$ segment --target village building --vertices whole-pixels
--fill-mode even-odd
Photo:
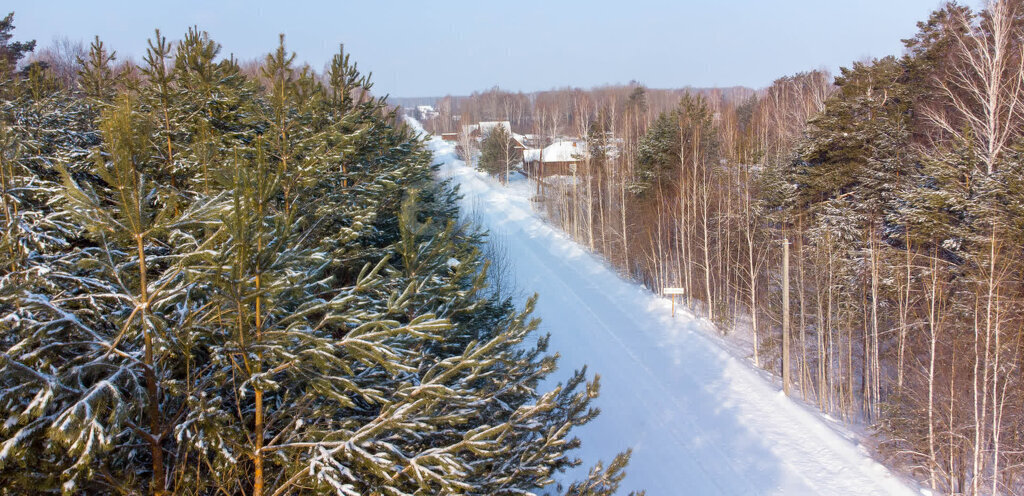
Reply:
[[[543,177],[559,175],[571,175],[582,172],[587,155],[586,142],[582,140],[563,139],[543,148],[528,148],[523,151],[523,170],[529,177]]]
[[[415,110],[416,117],[421,121],[426,121],[434,119],[439,116],[439,112],[435,110],[433,106],[429,105],[418,105]]]
[[[509,121],[482,121],[476,124],[462,125],[462,133],[466,134],[475,139],[481,140],[490,134],[495,128],[500,127],[504,128],[507,133],[511,135],[512,133],[511,125]]]
[[[525,144],[524,136],[516,133],[512,133],[511,136],[512,141],[511,145],[515,151],[515,155],[521,159],[523,154],[527,148]]]
[[[479,144],[495,129],[499,127],[503,128],[511,138],[511,145],[513,149],[513,155],[518,159],[526,148],[524,135],[512,132],[510,121],[482,121],[476,124],[463,125],[461,133],[446,133],[442,134],[442,139],[446,141],[458,142],[461,136],[468,136]]]

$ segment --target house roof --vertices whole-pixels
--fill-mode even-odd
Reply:
[[[542,155],[540,149],[526,149],[523,153],[524,161],[530,162],[538,160],[542,158],[544,163],[553,162],[569,162],[578,161],[586,156],[586,143],[582,141],[570,140],[562,140],[554,143],[544,148]]]
[[[475,131],[479,131],[481,136],[488,136],[492,130],[498,126],[502,127],[510,134],[512,133],[511,126],[509,121],[483,121],[477,124],[472,124],[463,126],[463,133],[470,134]]]

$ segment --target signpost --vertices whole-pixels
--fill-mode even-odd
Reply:
[[[672,316],[674,319],[675,311],[675,299],[676,295],[684,295],[685,293],[683,288],[663,288],[663,295],[670,295],[672,303]]]

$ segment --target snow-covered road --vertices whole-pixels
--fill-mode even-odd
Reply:
[[[601,374],[601,396],[596,402],[603,412],[596,420],[576,432],[584,443],[580,455],[585,463],[565,480],[581,479],[587,468],[600,458],[607,462],[616,453],[632,446],[634,452],[622,489],[646,489],[648,495],[759,494],[855,495],[914,494],[907,486],[821,417],[790,400],[748,363],[725,350],[700,321],[684,311],[670,318],[669,303],[635,284],[622,280],[608,266],[539,218],[532,210],[525,189],[506,188],[458,161],[451,144],[434,137],[427,143],[438,162],[443,162],[442,174],[460,184],[465,210],[475,210],[480,221],[506,244],[512,275],[521,291],[541,294],[535,314],[543,320],[541,331],[551,333],[551,350],[561,353],[559,378],[565,379],[570,371],[588,364],[590,372]]]

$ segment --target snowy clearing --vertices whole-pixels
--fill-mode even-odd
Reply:
[[[910,494],[916,493],[843,434],[843,429],[788,398],[751,364],[725,350],[706,324],[684,310],[670,318],[669,301],[619,277],[608,266],[542,220],[530,207],[528,183],[506,188],[456,158],[453,145],[435,137],[427,142],[437,161],[444,163],[441,173],[461,186],[464,210],[475,210],[484,226],[506,243],[510,273],[521,291],[541,294],[535,314],[542,319],[541,332],[551,332],[551,350],[561,354],[559,380],[583,365],[601,376],[600,417],[575,432],[584,442],[579,454],[585,463],[564,480],[581,479],[598,458],[608,462],[618,452],[630,447],[634,450],[622,491],[645,488],[650,496],[685,494],[790,494],[855,495]]]

